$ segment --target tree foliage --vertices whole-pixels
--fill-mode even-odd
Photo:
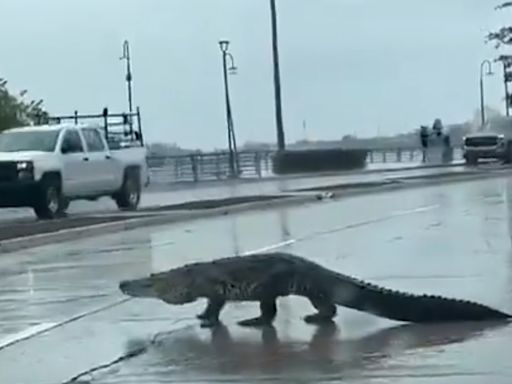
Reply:
[[[0,132],[6,129],[14,127],[36,124],[41,121],[45,121],[49,114],[42,108],[43,100],[34,101],[36,100],[27,101],[25,97],[28,91],[24,90],[17,95],[10,93],[7,87],[7,80],[0,78]]]
[[[496,31],[490,32],[487,36],[487,41],[495,43],[496,48],[498,48],[502,45],[512,45],[512,26],[505,26]],[[496,10],[499,10],[507,8],[512,7],[512,1],[508,1],[502,3],[495,7]]]

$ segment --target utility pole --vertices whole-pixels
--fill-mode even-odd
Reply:
[[[273,66],[274,80],[275,104],[275,115],[277,135],[277,142],[278,150],[281,151],[285,150],[285,137],[283,124],[282,111],[281,91],[279,58],[277,24],[277,19],[276,0],[270,0],[271,17],[272,35]]]
[[[132,82],[133,78],[132,77],[131,64],[130,49],[128,40],[125,40],[123,44],[123,55],[119,60],[126,60],[126,77],[128,96],[128,103],[130,116],[129,119],[130,132],[130,136],[133,136],[133,123],[131,114],[133,113],[132,89]]]

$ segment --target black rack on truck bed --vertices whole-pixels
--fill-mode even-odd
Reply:
[[[105,107],[101,114],[80,114],[75,110],[74,115],[50,115],[48,118],[48,124],[59,124],[68,121],[72,121],[77,125],[84,120],[93,121],[92,124],[102,128],[109,147],[112,150],[136,146],[144,146],[144,142],[142,130],[140,109],[138,106],[135,113],[109,113],[109,109]]]

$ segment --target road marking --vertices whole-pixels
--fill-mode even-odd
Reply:
[[[266,252],[280,248],[290,245],[300,240],[298,239],[292,239],[285,241],[274,244],[257,249],[241,253],[240,255],[243,256],[248,256],[254,254]]]
[[[330,234],[356,228],[362,227],[366,225],[373,224],[389,220],[393,218],[403,216],[430,211],[441,207],[437,204],[427,206],[419,207],[407,210],[393,212],[389,215],[354,223],[344,225],[314,232],[295,238],[269,245],[261,248],[241,253],[240,256],[246,256],[271,251],[291,245],[300,242],[306,241],[319,236]]]
[[[1,350],[25,340],[33,338],[45,332],[50,331],[92,315],[112,308],[120,305],[132,299],[130,298],[123,298],[123,299],[101,306],[97,308],[71,317],[60,322],[50,323],[43,323],[32,327],[8,337],[4,338],[0,344],[0,350]]]
[[[440,204],[435,204],[433,205],[425,206],[402,211],[397,211],[391,214],[394,216],[400,216],[417,213],[424,212],[440,208]]]
[[[33,336],[39,334],[55,327],[56,323],[42,323],[37,325],[29,327],[24,330],[19,332],[0,339],[0,350],[19,341],[24,340]]]

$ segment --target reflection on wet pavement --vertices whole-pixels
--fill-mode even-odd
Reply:
[[[69,243],[48,246],[0,256],[0,339],[15,338],[38,327],[61,323],[81,313],[91,313],[78,320],[0,350],[0,383],[31,384],[61,383],[78,374],[110,362],[142,346],[142,353],[82,378],[96,384],[142,383],[267,382],[372,382],[393,381],[411,383],[511,382],[512,364],[506,352],[510,343],[512,327],[488,323],[427,326],[404,325],[340,307],[335,326],[317,329],[304,323],[301,318],[312,309],[308,301],[293,297],[279,300],[275,331],[246,330],[235,323],[257,311],[256,303],[230,303],[220,316],[226,326],[213,333],[199,328],[194,315],[203,309],[203,302],[173,307],[158,301],[132,300],[104,311],[93,311],[124,299],[117,289],[118,281],[183,264],[264,249],[277,249],[300,254],[333,269],[388,287],[417,293],[424,292],[478,301],[512,313],[512,214],[512,181],[504,178],[344,199],[273,211],[256,212],[167,226],[141,229]]]
[[[404,325],[382,329],[359,338],[344,339],[342,330],[335,324],[316,328],[306,337],[281,338],[275,326],[253,331],[251,336],[233,337],[226,325],[207,331],[199,331],[194,327],[189,327],[167,334],[161,334],[141,358],[116,370],[115,375],[98,376],[94,382],[102,384],[188,382],[192,375],[195,382],[279,382],[284,379],[292,381],[323,382],[344,378],[354,379],[382,375],[391,376],[401,363],[387,364],[394,359],[405,359],[412,353],[417,356],[442,354],[445,347],[486,337],[486,333],[498,329],[501,325],[494,323],[469,323],[460,325]],[[431,367],[417,359],[414,369],[435,369],[438,374],[449,369],[449,365]],[[131,351],[137,342],[130,341],[126,344]]]

